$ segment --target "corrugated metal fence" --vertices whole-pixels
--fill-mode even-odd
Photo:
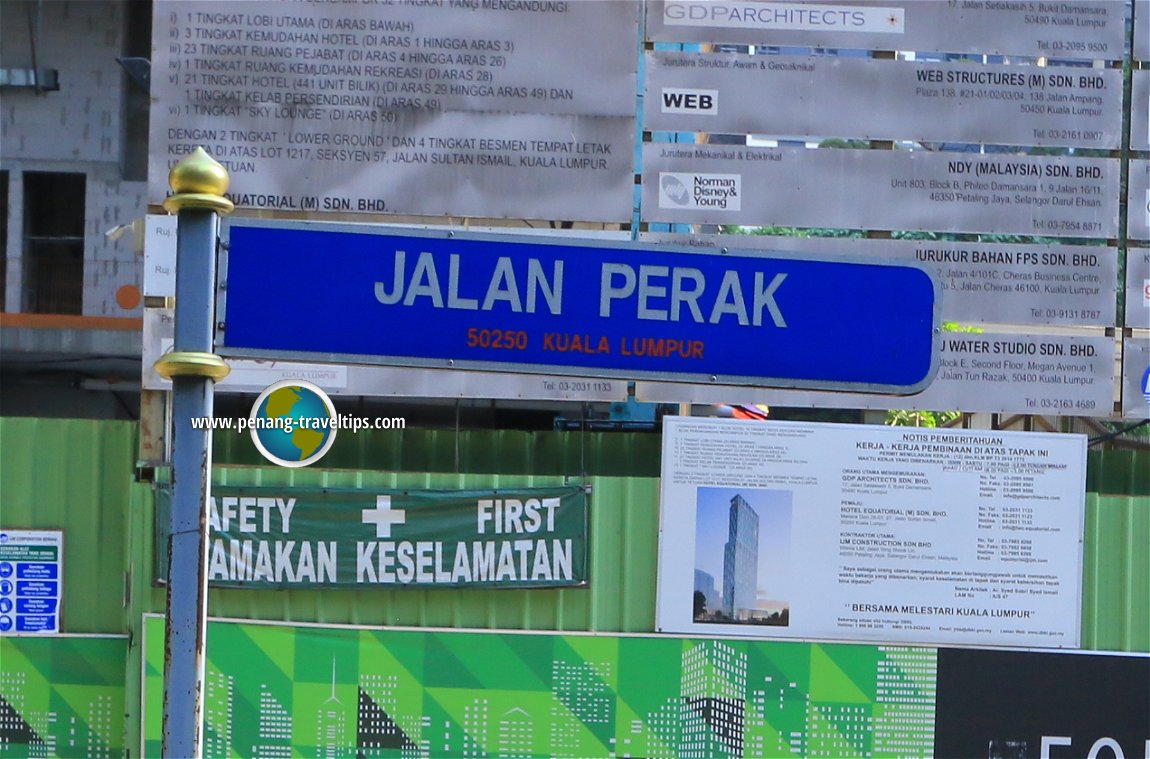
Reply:
[[[389,442],[359,440],[334,452],[339,470],[294,470],[229,465],[234,462],[259,463],[240,438],[221,438],[216,453],[218,483],[237,485],[292,485],[379,488],[409,487],[468,488],[551,485],[572,477],[592,487],[591,586],[587,589],[540,590],[256,591],[216,589],[210,595],[209,613],[220,616],[354,624],[636,632],[653,630],[658,529],[658,435],[639,433],[564,433],[407,431]],[[152,584],[153,530],[151,485],[132,482],[137,436],[135,423],[0,417],[0,525],[10,528],[62,529],[65,533],[64,629],[68,632],[136,632],[140,613],[163,611],[163,591]],[[1083,648],[1150,652],[1150,455],[1123,450],[1090,453],[1084,557]]]
[[[1,417],[0,422],[0,528],[15,529],[63,530],[63,598],[61,608],[61,631],[76,633],[118,633],[126,631],[124,572],[132,549],[126,527],[134,483],[132,474],[137,448],[136,424],[125,422]]]
[[[427,589],[258,592],[235,589],[214,589],[209,598],[209,613],[220,616],[377,625],[558,630],[651,631],[653,624],[658,511],[658,480],[649,478],[619,478],[589,477],[578,482],[590,485],[590,586],[586,588],[524,590],[490,589],[459,590]],[[564,483],[564,477],[552,476],[435,473],[431,474],[222,468],[216,481],[220,484],[378,489],[475,489],[549,486]]]

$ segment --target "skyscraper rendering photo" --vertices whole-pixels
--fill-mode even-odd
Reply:
[[[792,495],[791,491],[748,488],[722,488],[700,487],[697,492],[693,617],[696,622],[735,623],[785,626],[789,624],[789,572]]]
[[[731,619],[747,618],[755,608],[757,599],[757,579],[759,564],[758,538],[759,534],[759,515],[741,495],[735,495],[730,502],[728,539],[724,547],[723,584],[723,609]]]

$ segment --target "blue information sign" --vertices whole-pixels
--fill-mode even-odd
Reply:
[[[63,535],[61,531],[12,530],[0,528],[0,633],[58,633],[60,620]]]
[[[217,339],[221,355],[352,363],[493,370],[706,383],[912,393],[927,387],[938,367],[938,285],[923,268],[902,263],[753,252],[701,252],[628,244],[599,244],[537,238],[405,231],[360,225],[241,220],[229,225],[224,298],[219,312],[226,325]]]

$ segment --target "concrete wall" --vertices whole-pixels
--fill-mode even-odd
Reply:
[[[122,179],[124,95],[129,82],[115,58],[123,56],[126,0],[6,0],[0,4],[0,65],[6,68],[33,68],[33,39],[38,68],[58,70],[60,90],[38,93],[31,89],[4,89],[0,106],[0,169],[7,171],[9,183],[7,285],[3,300],[4,311],[21,311],[23,228],[23,171],[81,172],[87,176],[85,223],[83,315],[140,317],[140,307],[125,309],[117,303],[116,292],[125,286],[141,287],[142,271],[131,233],[114,239],[105,233],[144,215],[146,205],[145,182]]]

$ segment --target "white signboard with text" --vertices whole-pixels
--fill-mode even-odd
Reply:
[[[920,62],[820,56],[782,56],[711,54],[654,51],[646,54],[645,129],[657,130],[901,139],[1117,149],[1121,144],[1123,72],[1117,69],[1048,68],[960,63]]]
[[[1140,240],[1150,240],[1150,160],[1135,159],[1130,161],[1129,168],[1127,234],[1129,238]]]
[[[1150,329],[1150,248],[1129,247],[1127,251],[1126,258],[1125,319],[1125,326],[1131,328]]]
[[[626,400],[628,393],[628,382],[618,379],[594,378],[451,370],[445,369],[316,363],[262,359],[229,359],[230,374],[214,385],[217,393],[257,393],[282,380],[305,380],[317,385],[332,396],[359,396],[383,398],[478,398],[496,400],[541,400],[589,402]],[[142,385],[145,390],[171,391],[172,383],[158,375],[152,364],[173,347],[174,315],[171,309],[151,308],[143,312],[143,360]]]
[[[287,2],[181,0],[155,3],[151,86],[149,186],[153,202],[165,195],[169,168],[201,144],[231,172],[230,196],[237,206],[281,211],[447,215],[627,222],[631,217],[638,2],[441,3]]]
[[[1086,438],[1076,435],[668,417],[664,421],[657,620],[659,631],[711,635],[1077,648],[1080,636],[1081,564],[1085,490]]]
[[[1108,158],[832,149],[764,148],[736,145],[645,144],[643,149],[642,220],[656,222],[761,226],[765,225],[1012,234],[1111,239],[1117,235],[1120,162]]]
[[[642,232],[640,241],[708,250],[783,250],[825,255],[861,255],[916,262],[935,267],[943,290],[941,319],[963,323],[1038,324],[1109,327],[1115,325],[1118,282],[1118,249],[1113,247],[1058,245],[1046,243],[1014,244],[936,240],[904,240],[831,237],[793,237],[747,234],[679,234]]]
[[[403,367],[392,367],[254,359],[230,359],[228,376],[214,384],[218,393],[258,393],[277,381],[292,379],[310,381],[332,395],[377,397],[474,398],[507,400],[602,401],[622,401],[628,397],[628,384],[625,380]],[[156,297],[174,297],[176,276],[176,216],[148,215],[145,221],[144,295]],[[174,314],[171,308],[145,308],[143,315],[143,342],[142,385],[145,390],[170,391],[172,382],[157,375],[153,363],[174,347]],[[627,231],[588,230],[516,229],[517,234],[611,241],[629,240]],[[405,229],[435,230],[437,226],[378,225]],[[494,232],[493,228],[471,227],[473,231]]]
[[[1145,61],[1150,60],[1150,0],[1135,0],[1134,5],[1134,59]]]
[[[1124,0],[1062,0],[1058,2],[1018,2],[970,0],[854,0],[847,2],[826,2],[739,0],[648,0],[647,35],[651,41],[739,43],[757,45],[1002,54],[1085,59],[1120,59],[1124,48]],[[1145,51],[1147,45],[1135,41],[1136,48]]]
[[[1150,151],[1150,69],[1132,71],[1131,123],[1130,148],[1134,150]]]
[[[1117,396],[1116,339],[1102,334],[1078,335],[1023,333],[945,332],[941,342],[940,369],[931,385],[920,393],[902,396],[638,381],[635,396],[646,403],[756,403],[795,408],[834,408],[931,410],[1075,416],[1110,416]]]

